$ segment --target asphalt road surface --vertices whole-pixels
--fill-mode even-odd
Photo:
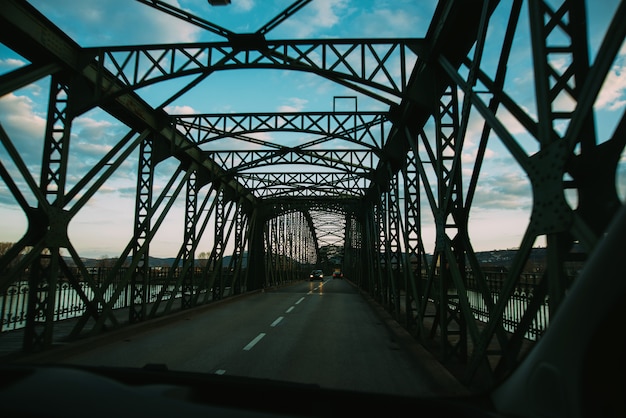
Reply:
[[[63,358],[60,362],[81,365],[141,367],[147,364],[165,364],[169,369],[270,379],[294,382],[319,384],[323,388],[340,389],[417,396],[442,395],[441,380],[426,371],[423,358],[417,358],[399,344],[379,316],[351,284],[344,280],[327,277],[324,281],[304,282],[219,303],[203,311],[193,311],[161,326],[141,330],[130,336],[109,339],[99,347]]]

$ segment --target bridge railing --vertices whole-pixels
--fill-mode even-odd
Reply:
[[[538,296],[537,288],[541,278],[539,273],[522,273],[510,297],[502,317],[502,323],[505,330],[512,333],[521,321],[531,300]],[[540,307],[532,321],[525,338],[535,340],[541,337],[549,325],[549,299],[546,295],[540,303]],[[470,297],[470,305],[475,317],[482,322],[487,322],[489,315],[488,309],[480,293],[475,279],[470,270],[467,277],[468,294],[474,296],[475,304]],[[507,275],[506,271],[500,272],[485,272],[485,278],[491,294],[492,301],[495,305],[501,296],[502,289]]]
[[[62,277],[56,285],[54,316],[55,322],[82,315],[86,310],[85,298],[93,300],[93,290],[77,271],[73,272],[78,279],[79,290]],[[26,321],[29,287],[25,276],[23,279],[10,285],[0,297],[0,332],[18,329],[25,326]],[[539,281],[539,274],[523,274],[509,299],[502,319],[505,330],[513,332],[522,319],[528,305],[533,298]],[[147,304],[179,297],[180,291],[175,284],[177,278],[182,272],[182,268],[154,267],[150,269],[147,286]],[[467,271],[468,300],[475,318],[486,323],[490,315],[488,307],[471,272]],[[545,298],[526,336],[527,339],[535,340],[541,336],[549,324],[549,299]],[[497,303],[507,272],[488,272],[485,277],[493,303]],[[118,270],[112,284],[104,288],[100,288],[105,302],[109,303],[125,274],[124,268]],[[88,270],[93,283],[101,287],[112,270],[107,267],[95,267]],[[126,284],[112,306],[114,310],[130,307],[130,284]],[[193,284],[194,292],[203,293],[207,291],[202,280],[202,271],[199,267],[193,274]],[[219,285],[224,286],[223,295],[228,296],[233,293],[231,289],[232,274],[224,269]],[[460,309],[453,297],[449,303],[451,309]],[[452,296],[457,291],[450,288],[449,292]],[[426,283],[425,276],[422,283]]]
[[[89,301],[94,300],[94,290],[80,274],[78,269],[71,268],[72,275],[78,279],[78,284],[72,284],[64,277],[60,277],[56,285],[55,297],[54,320],[59,321],[83,315],[87,308],[85,299]],[[0,332],[8,331],[23,328],[26,323],[27,310],[30,287],[25,271],[25,276],[7,287],[6,291],[0,295]],[[111,303],[116,290],[119,286],[123,287],[118,297],[114,300],[112,308],[117,309],[130,307],[131,287],[130,283],[123,284],[123,278],[126,273],[126,267],[117,270],[111,284],[105,287],[105,283],[113,268],[108,267],[95,267],[88,269],[92,282],[99,288],[105,303]],[[158,299],[167,300],[173,297],[180,297],[180,291],[175,284],[183,268],[153,267],[149,271],[147,285],[147,303],[155,303]],[[202,270],[198,268],[193,275],[193,286],[195,292],[204,293],[206,290],[202,280]],[[222,281],[223,286],[229,286],[231,274],[223,274]],[[98,306],[98,311],[102,310],[103,306]]]
[[[502,324],[504,329],[509,332],[514,332],[526,313],[528,305],[534,300],[540,280],[540,273],[523,273],[518,279],[502,315]],[[467,270],[466,275],[467,298],[475,319],[484,323],[488,322],[490,312],[486,301],[471,270]],[[536,340],[540,338],[549,326],[549,299],[546,295],[540,303],[540,307],[532,320],[531,325],[524,337],[529,340]],[[483,273],[492,302],[494,306],[503,295],[501,293],[508,273],[504,271],[493,271]],[[448,295],[451,296],[448,302],[450,309],[459,311],[461,307],[455,297],[457,290],[453,288],[448,290]],[[423,273],[422,278],[423,287],[427,282],[427,275]],[[440,276],[436,275],[434,279],[436,288]]]
[[[78,282],[72,285],[66,277],[60,277],[56,285],[55,297],[54,320],[59,321],[83,315],[87,309],[86,301],[94,301],[94,290],[82,276],[78,268],[70,267],[70,273]],[[28,271],[25,271],[22,277],[7,287],[6,291],[0,295],[0,332],[15,330],[25,327],[30,287],[28,280]],[[131,283],[124,284],[126,268],[121,268],[116,271],[111,284],[105,287],[104,283],[110,279],[113,267],[93,267],[88,269],[91,280],[99,290],[105,303],[113,303],[113,310],[128,308],[131,304]],[[207,281],[203,267],[196,267],[192,276],[192,285],[194,294],[209,294],[198,299],[200,304],[247,291],[246,285],[235,279],[235,273],[224,266],[219,277],[210,285]],[[146,304],[151,304],[181,297],[181,286],[176,284],[183,273],[183,267],[150,267],[147,282]],[[305,278],[306,268],[299,268],[297,272],[289,271],[267,285],[277,285]],[[122,286],[119,296],[113,301],[118,286]],[[101,312],[103,307],[98,304],[97,309]],[[245,274],[245,267],[239,274]],[[161,303],[162,310],[166,305]]]

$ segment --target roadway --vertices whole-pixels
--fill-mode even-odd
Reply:
[[[133,333],[115,333],[79,351],[71,350],[55,359],[56,363],[98,366],[142,367],[148,364],[164,364],[168,369],[318,384],[323,388],[418,396],[440,395],[460,390],[448,373],[423,350],[405,345],[405,339],[387,326],[385,318],[346,280],[334,280],[328,277],[323,281],[303,282],[215,303],[209,308],[189,311],[156,325],[137,328]]]

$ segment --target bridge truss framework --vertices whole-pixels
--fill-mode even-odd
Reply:
[[[625,39],[626,6],[621,1],[594,58],[590,61],[585,1],[561,0],[556,8],[544,1],[440,1],[425,38],[411,39],[265,40],[266,33],[289,16],[288,12],[252,34],[235,34],[155,0],[141,2],[226,37],[218,43],[82,48],[25,1],[7,0],[0,11],[0,40],[31,63],[0,77],[0,95],[8,94],[43,78],[50,77],[49,103],[40,176],[32,170],[7,131],[1,129],[0,177],[29,222],[25,235],[0,258],[0,293],[27,273],[30,291],[23,349],[30,352],[47,348],[53,341],[56,284],[61,276],[80,292],[86,309],[71,336],[78,337],[120,325],[112,312],[124,289],[131,287],[130,323],[157,316],[161,305],[168,312],[190,308],[225,296],[226,285],[238,293],[303,278],[319,261],[322,249],[339,248],[344,274],[386,307],[420,341],[435,341],[443,363],[458,360],[464,363],[467,383],[485,375],[495,379],[508,373],[524,353],[523,341],[546,298],[554,315],[572,282],[566,264],[591,255],[620,205],[616,181],[626,139],[624,112],[610,138],[597,138],[593,106]],[[389,106],[385,112],[354,111],[171,115],[162,109],[214,72],[245,68],[268,68],[310,72]],[[489,142],[500,141],[529,180],[532,196],[531,215],[515,256],[496,298],[473,248],[468,223],[481,183],[481,171]],[[68,235],[68,225],[115,172],[137,155],[136,199],[133,234],[103,283],[95,283]],[[128,134],[75,183],[68,181],[72,120],[96,106],[128,126]],[[184,202],[183,238],[173,266],[182,270],[165,278],[182,295],[180,302],[160,297],[154,305],[147,302],[150,244],[180,196]],[[510,62],[523,8],[527,7],[536,108],[532,115],[507,92]],[[505,330],[503,317],[537,239],[545,238],[547,259],[532,298],[515,330]],[[139,88],[184,76],[196,77],[161,106],[153,108],[138,95]],[[495,64],[482,60],[493,14],[507,16],[499,58]],[[294,147],[258,140],[255,132],[300,132],[314,137]],[[479,143],[472,167],[463,164],[470,121],[481,120]],[[468,299],[469,279],[489,312],[486,322],[479,327]],[[156,168],[173,159],[177,165],[161,189],[154,186]],[[198,269],[198,242],[206,233],[212,236],[213,249]],[[436,229],[434,244],[423,241],[423,219],[431,219]],[[533,140],[533,153],[511,128],[510,118]],[[242,146],[225,150],[212,146],[226,137]],[[68,253],[78,269],[72,273],[62,252]],[[91,292],[82,291],[78,281],[87,281]],[[565,197],[572,191],[578,196],[574,205]],[[292,14],[309,1],[295,1]],[[103,296],[108,286],[115,287],[112,296]],[[433,245],[434,252],[427,255],[424,244]]]

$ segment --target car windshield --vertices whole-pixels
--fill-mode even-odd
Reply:
[[[17,362],[139,368],[149,365],[182,371],[309,384],[335,390],[420,397],[488,393],[507,380],[544,337],[626,198],[625,117],[623,1],[605,0],[600,8],[574,2],[503,1],[499,2],[334,0],[130,1],[6,0],[0,12],[0,193],[0,355],[5,365]]]

